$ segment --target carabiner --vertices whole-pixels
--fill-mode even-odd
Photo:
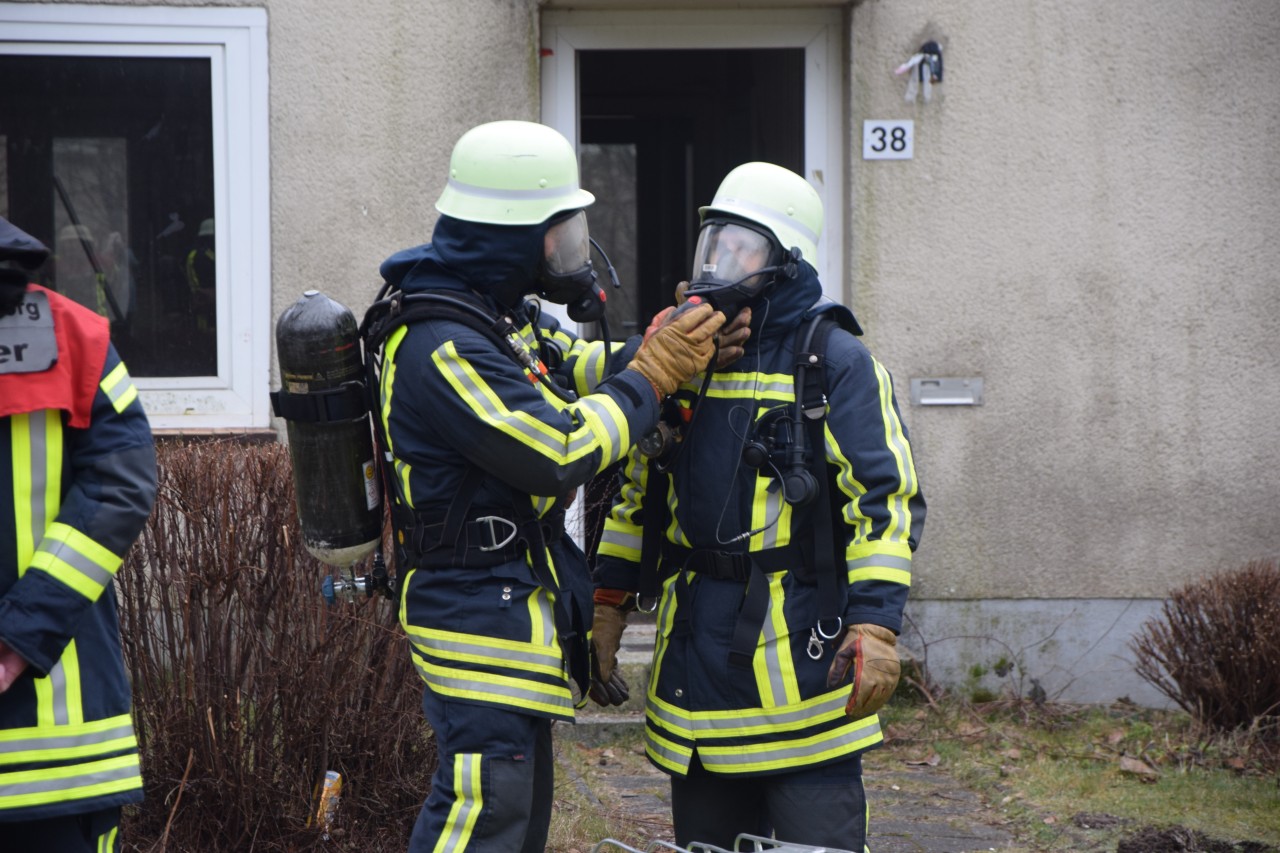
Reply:
[[[814,660],[820,660],[823,655],[823,645],[818,636],[817,629],[811,628],[810,637],[807,646],[806,651],[809,657]]]

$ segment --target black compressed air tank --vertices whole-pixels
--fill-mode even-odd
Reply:
[[[358,328],[351,310],[316,290],[309,290],[278,318],[275,337],[283,387],[271,395],[275,413],[286,421],[298,512],[307,551],[324,563],[349,568],[370,554],[382,539],[383,514],[364,386],[364,372]]]

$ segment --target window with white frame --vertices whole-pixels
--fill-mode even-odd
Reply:
[[[242,429],[266,427],[270,340],[266,26],[265,10],[0,3],[0,214],[47,244],[53,255],[33,278],[101,314],[110,321],[113,342],[129,367],[155,429]]]

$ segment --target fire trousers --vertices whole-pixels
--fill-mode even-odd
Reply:
[[[863,853],[866,842],[867,807],[861,772],[861,759],[857,756],[832,764],[773,775],[737,777],[707,772],[695,755],[687,777],[671,776],[672,812],[677,845],[684,847],[696,842],[733,850],[736,835],[745,833],[794,844],[829,847],[832,851]]]
[[[432,789],[420,813],[410,839],[409,853],[540,853],[544,850],[549,827],[554,793],[554,770],[550,719],[487,706],[445,700],[428,688],[424,689],[423,710],[435,734],[439,764],[432,781]]]

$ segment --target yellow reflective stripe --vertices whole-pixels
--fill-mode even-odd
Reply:
[[[706,396],[730,399],[743,398],[757,400],[771,399],[781,402],[790,402],[794,400],[794,379],[790,374],[770,373],[742,372],[723,373],[717,372],[709,383]],[[701,378],[695,377],[693,381],[697,387],[701,387]]]
[[[37,704],[37,725],[46,727],[76,725],[83,723],[83,709],[80,685],[80,672],[76,642],[73,638],[68,643],[59,659],[47,675],[34,679]]]
[[[883,739],[878,720],[873,716],[862,720],[853,721],[836,729],[803,738],[755,744],[718,747],[698,743],[698,753],[705,767],[712,772],[731,773],[749,773],[784,769],[815,764],[862,750]]]
[[[792,507],[784,500],[782,488],[770,488],[778,483],[766,468],[755,476],[751,524],[751,530],[760,530],[749,539],[749,550],[754,551],[782,547],[791,542]],[[757,419],[770,409],[761,406],[757,413]]]
[[[124,363],[120,362],[100,383],[100,387],[109,399],[117,413],[123,412],[137,397],[137,390],[128,373]]]
[[[912,558],[909,544],[905,542],[874,541],[851,544],[846,551],[846,561],[849,583],[867,580],[881,580],[910,586]]]
[[[100,836],[98,843],[98,853],[112,853],[115,849],[115,843],[119,828],[115,826],[108,832]]]
[[[800,702],[801,696],[793,663],[789,631],[783,610],[785,594],[782,582],[783,573],[779,572],[769,576],[769,591],[770,599],[761,632],[761,642],[753,656],[753,667],[762,707],[769,708],[792,705]]]
[[[138,753],[128,755],[68,766],[0,773],[0,809],[10,809],[84,799],[142,788]]]
[[[877,361],[873,360],[879,385],[885,444],[894,459],[897,469],[899,487],[888,498],[886,502],[890,517],[890,524],[882,538],[891,541],[906,541],[910,533],[911,519],[909,500],[916,494],[918,486],[916,481],[911,450],[901,423],[894,409],[892,383],[888,371]]]
[[[573,719],[571,694],[567,684],[550,685],[521,678],[444,667],[423,660],[415,654],[413,661],[425,683],[434,691],[444,696],[499,704],[539,711],[567,719]]]
[[[608,429],[601,419],[601,412],[589,407],[584,410],[597,416],[579,419],[582,425],[567,434],[541,421],[524,411],[510,409],[467,360],[458,353],[454,342],[450,341],[431,355],[434,365],[462,400],[480,420],[542,455],[562,464],[574,461],[593,452],[597,446],[597,429]],[[574,410],[582,415],[584,408]],[[625,423],[619,414],[618,419]]]
[[[70,725],[40,726],[0,731],[0,765],[60,761],[87,757],[136,748],[137,743],[130,716],[126,714],[104,719]]]
[[[62,426],[60,414],[54,410],[43,410],[39,412],[12,415],[10,419],[15,530],[19,577],[25,574],[36,548],[60,508],[62,451]]]
[[[691,727],[699,740],[722,738],[737,738],[761,735],[770,736],[782,732],[802,730],[844,717],[849,687],[843,686],[837,689],[791,705],[770,709],[741,709],[718,711],[700,711],[689,714]]]
[[[434,853],[449,853],[466,849],[475,825],[483,809],[483,794],[481,764],[481,755],[477,753],[461,753],[454,757],[453,778],[454,800],[442,832],[434,848]]]
[[[409,506],[414,506],[410,485],[412,467],[394,457],[394,450],[390,427],[391,403],[396,367],[394,359],[396,352],[408,330],[406,325],[394,331],[384,345],[382,367],[380,378],[380,415],[386,435],[387,446],[385,452],[394,459],[394,475],[400,480],[402,493]]]
[[[543,588],[539,587],[532,592],[527,601],[531,627],[531,642],[547,647],[554,646],[556,642],[554,621],[548,594]],[[563,670],[563,655],[561,655],[561,669]]]
[[[603,342],[587,342],[580,340],[569,344],[568,354],[576,357],[572,372],[575,388],[581,393],[592,393],[604,378],[606,360]],[[560,339],[561,335],[557,333],[556,340]]]
[[[842,493],[852,499],[842,509],[842,519],[853,528],[852,542],[862,542],[872,534],[872,520],[861,511],[860,501],[867,493],[866,487],[854,477],[851,463],[840,448],[830,428],[829,418],[824,425],[824,439],[827,459],[837,465],[836,482]]]
[[[399,621],[403,629],[407,632],[412,627],[409,623],[407,617],[407,595],[412,577],[416,573],[417,569],[410,569],[400,584],[399,605]]]
[[[598,548],[598,555],[618,557],[634,562],[639,562],[641,556],[642,530],[638,525],[624,525],[609,518],[606,522],[605,528],[602,532]]]
[[[664,581],[656,618],[655,647],[646,695],[650,704],[658,701],[656,693],[664,653],[669,643],[669,637],[673,626],[676,607],[676,598],[671,589],[678,575],[673,575]]]
[[[65,674],[64,692],[66,707],[67,721],[68,725],[79,725],[84,723],[84,708],[82,696],[82,678],[76,641],[72,639],[68,644],[61,657],[60,662],[64,666]]]
[[[75,528],[60,522],[55,522],[46,530],[44,539],[31,559],[31,567],[41,569],[63,584],[73,589],[92,601],[96,601],[107,584],[112,581],[123,559]]]
[[[646,754],[658,765],[682,775],[686,773],[691,762],[693,751],[691,747],[675,743],[659,735],[650,728],[646,728],[645,737],[645,744]]]
[[[558,646],[549,647],[490,637],[449,632],[409,625],[406,629],[412,643],[424,653],[447,660],[524,671],[539,672],[559,677],[562,673],[562,653]]]

